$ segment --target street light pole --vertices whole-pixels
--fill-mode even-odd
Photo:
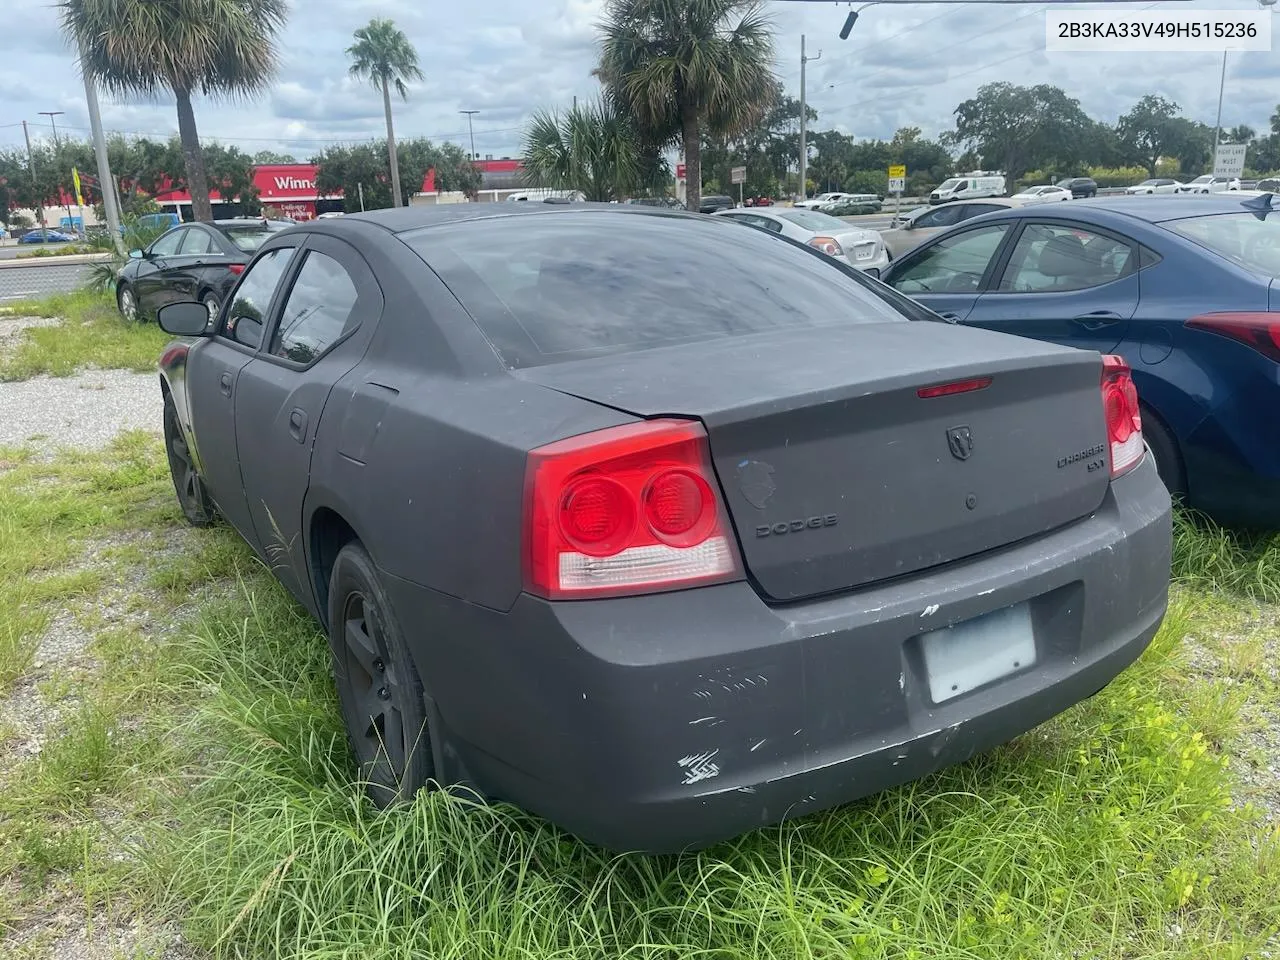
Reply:
[[[1221,119],[1225,85],[1225,79],[1227,63],[1227,51],[1224,50],[1222,56],[1222,62],[1219,93],[1214,135],[1214,151],[1211,163],[1216,166],[1217,149],[1219,145],[1221,129]]]
[[[806,131],[806,66],[807,62],[820,60],[821,56],[821,49],[815,57],[806,57],[805,50],[805,35],[801,34],[801,41],[800,103],[799,150],[800,155],[799,162],[799,193],[802,200],[807,197],[807,154]]]
[[[468,119],[468,127],[470,140],[471,154],[471,161],[477,160],[474,143],[474,135],[472,123],[472,117],[480,111],[476,110],[460,110],[459,113],[467,115]]]

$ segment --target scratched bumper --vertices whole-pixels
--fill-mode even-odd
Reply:
[[[525,596],[505,615],[396,583],[391,593],[438,712],[442,778],[468,780],[488,795],[514,801],[589,840],[611,848],[668,851],[710,843],[761,826],[852,800],[939,769],[1013,738],[1098,691],[1139,655],[1154,634],[1166,609],[1171,539],[1169,498],[1149,462],[1115,483],[1097,514],[1046,536],[927,573],[822,600],[779,606],[767,606],[746,582],[636,598],[554,603]],[[1035,667],[940,705],[931,704],[918,646],[919,633],[1024,601],[1031,604],[1037,647]]]

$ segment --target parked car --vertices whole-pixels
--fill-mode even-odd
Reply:
[[[292,226],[293,222],[246,218],[186,224],[163,234],[143,250],[131,251],[129,260],[117,274],[116,299],[121,315],[132,321],[151,316],[164,304],[181,300],[198,300],[204,304],[211,320],[216,317],[228,294],[256,250],[271,236]]]
[[[1090,177],[1073,177],[1058,181],[1057,186],[1062,187],[1069,190],[1074,198],[1089,198],[1097,195],[1099,185]]]
[[[875,194],[846,194],[839,200],[821,204],[815,209],[833,216],[844,216],[861,215],[881,212],[883,203],[882,198]]]
[[[1133,195],[1173,194],[1178,192],[1183,185],[1178,181],[1170,178],[1150,178],[1132,186],[1125,188],[1125,194]]]
[[[663,209],[683,209],[684,205],[677,200],[673,198],[665,196],[659,197],[649,197],[633,198],[626,200],[627,204],[662,208]]]
[[[825,192],[814,197],[799,200],[794,202],[793,207],[807,209],[817,209],[828,203],[833,203],[852,195],[842,192]]]
[[[1234,195],[1148,199],[1104,198],[1051,208],[1017,208],[978,218],[937,237],[892,265],[884,281],[955,322],[1121,355],[1131,364],[1142,405],[1144,431],[1167,487],[1197,507],[1227,524],[1280,528],[1280,376],[1280,208],[1270,213],[1271,193],[1243,200]]]
[[[720,210],[729,209],[736,207],[735,201],[730,197],[721,195],[705,195],[700,198],[699,212],[706,214],[714,213]]]
[[[181,509],[195,525],[223,516],[328,632],[340,704],[363,784],[377,804],[393,803],[429,784],[460,784],[530,809],[590,841],[621,850],[675,851],[823,809],[953,764],[1026,731],[1102,688],[1145,648],[1166,610],[1171,548],[1171,503],[1144,451],[1132,383],[1119,359],[940,323],[920,306],[809,247],[715,218],[634,207],[524,204],[501,218],[467,205],[386,210],[309,223],[266,240],[212,330],[200,303],[167,304],[158,320],[174,336],[161,364],[165,443]]]
[[[1066,201],[1074,198],[1070,189],[1054,185],[1042,185],[1029,187],[1013,195],[1010,199],[1019,200],[1025,204]]]
[[[35,228],[24,233],[19,237],[17,243],[22,244],[61,243],[75,242],[79,239],[75,234],[52,228]]]
[[[772,197],[764,196],[747,197],[744,202],[744,206],[751,207],[762,207],[773,206],[775,202]]]
[[[977,216],[1020,205],[1022,201],[1011,198],[988,198],[977,202],[944,204],[936,207],[920,207],[906,214],[900,225],[892,226],[880,233],[891,258],[898,258],[930,238],[957,224]]]
[[[1257,181],[1256,188],[1258,191],[1280,194],[1280,178],[1265,178]]]
[[[851,266],[876,278],[890,262],[878,231],[860,228],[819,211],[791,208],[781,208],[776,210],[733,210],[719,211],[716,215],[778,235],[785,236],[846,262]]]
[[[1202,194],[1235,191],[1241,190],[1241,183],[1239,178],[1233,178],[1209,175],[1204,175],[1194,179],[1188,183],[1182,185],[1177,189],[1177,193],[1198,193]]]
[[[955,177],[945,180],[929,195],[929,203],[934,204],[991,197],[1002,197],[1006,191],[1006,181],[1004,175],[974,175],[970,176]]]

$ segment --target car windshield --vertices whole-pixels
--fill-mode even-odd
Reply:
[[[1213,182],[1214,178],[1210,175],[1203,175],[1192,180],[1191,183],[1196,184],[1200,184]]]
[[[851,228],[849,224],[833,216],[815,211],[795,210],[780,213],[779,217],[797,225],[805,229],[815,231],[846,231]]]
[[[1262,216],[1245,212],[1204,216],[1166,222],[1164,226],[1208,248],[1250,271],[1272,278],[1280,277],[1280,211]]]
[[[241,252],[255,253],[272,234],[286,228],[290,224],[269,221],[241,226],[237,225],[224,225],[219,228]]]
[[[683,343],[722,339],[790,329],[906,321],[914,309],[908,300],[882,291],[832,260],[762,232],[718,222],[642,215],[574,212],[465,222],[413,230],[400,236],[442,277],[509,368],[515,369]]]
[[[963,181],[957,178],[951,178],[944,181],[937,189],[939,191],[944,191],[951,190]]]
[[[1163,184],[1165,181],[1154,179],[1143,180],[1140,184],[1136,186],[1154,186]]]

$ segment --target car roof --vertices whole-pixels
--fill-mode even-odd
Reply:
[[[340,218],[310,221],[306,225],[308,229],[340,232],[355,224],[372,224],[397,233],[453,223],[511,217],[544,216],[589,212],[597,215],[671,217],[704,217],[679,209],[642,205],[577,202],[562,204],[537,203],[466,203],[435,205],[422,205],[348,214]]]
[[[1108,211],[1151,223],[1155,223],[1197,216],[1232,213],[1249,212],[1240,198],[1219,193],[1211,194],[1132,196],[1116,195],[1075,200],[1069,206],[1072,212],[1078,209],[1092,209]],[[1026,213],[1036,214],[1035,208],[1030,208]],[[1046,215],[1042,210],[1037,215]]]

